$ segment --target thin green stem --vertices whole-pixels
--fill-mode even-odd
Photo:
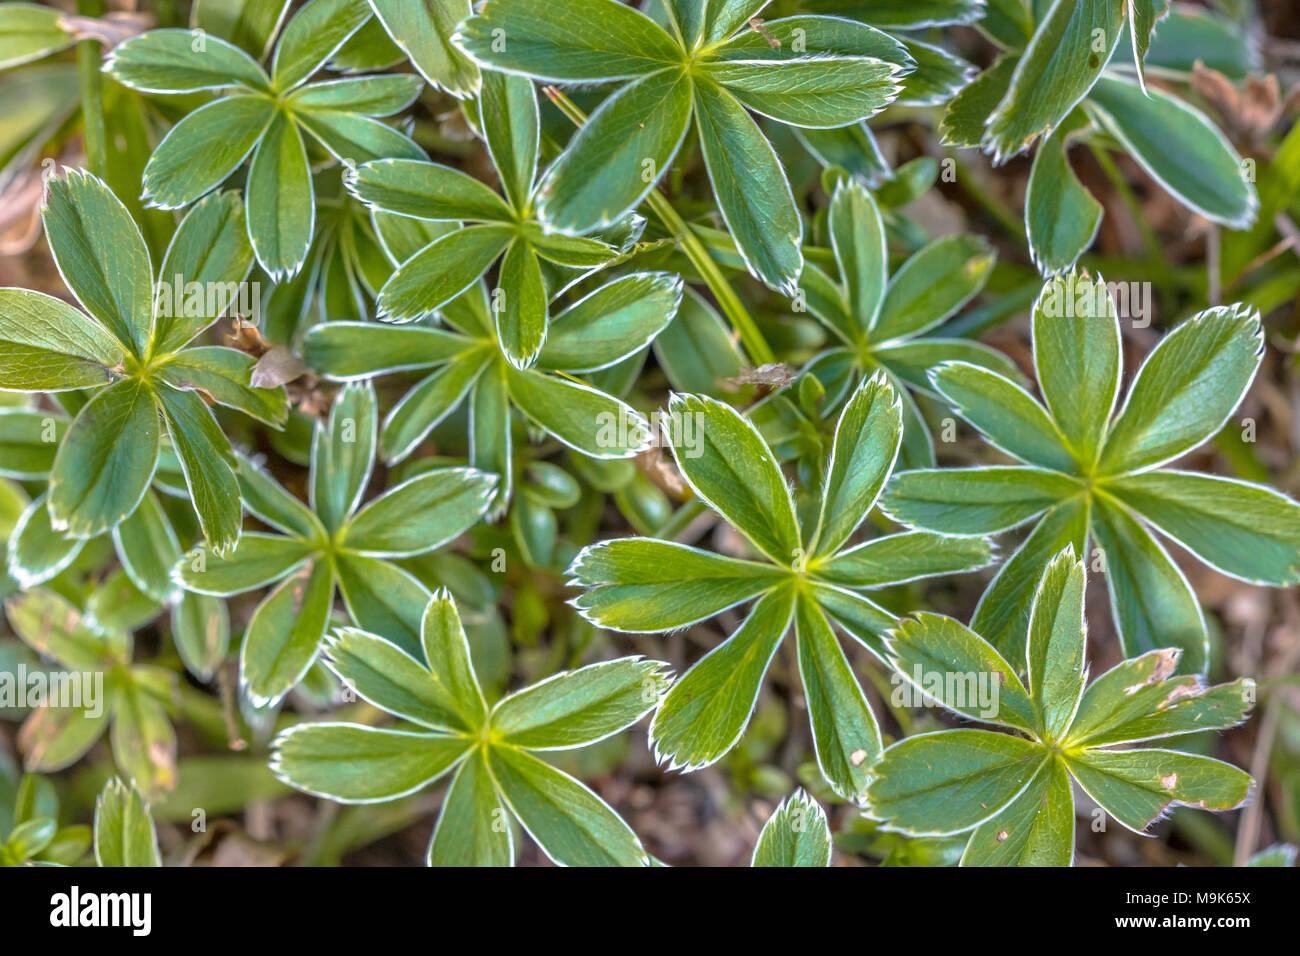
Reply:
[[[669,233],[675,237],[679,245],[695,267],[714,296],[727,319],[736,330],[752,361],[757,365],[775,362],[775,355],[745,307],[715,261],[710,255],[698,237],[664,195],[656,188],[652,188],[646,197],[647,204]],[[581,128],[588,117],[563,92],[554,87],[545,87],[544,92],[573,123]]]
[[[99,40],[82,40],[78,46],[77,53],[87,166],[90,172],[102,179],[107,178],[107,157],[105,124],[103,112],[103,84],[101,70],[102,46]],[[104,12],[104,0],[78,0],[78,13],[83,16],[100,17]]]

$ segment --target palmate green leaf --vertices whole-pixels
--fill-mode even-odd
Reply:
[[[918,612],[912,617],[903,619],[886,635],[885,646],[890,664],[911,686],[948,709],[971,719],[1033,731],[1038,723],[1034,704],[1013,667],[981,636],[953,619],[926,612]],[[991,685],[994,680],[999,685],[995,692]]]
[[[497,746],[488,750],[489,769],[503,799],[520,822],[551,860],[564,866],[644,866],[649,862],[638,838],[613,809],[585,785],[526,752],[505,746]]]
[[[998,813],[1024,790],[1027,781],[1051,758],[1047,750],[1034,741],[982,730],[962,729],[919,734],[905,738],[887,749],[873,770],[874,776],[868,789],[869,815],[886,822],[888,828],[914,835],[937,835],[967,831]]]
[[[132,513],[147,490],[157,465],[160,441],[159,409],[154,391],[138,379],[125,379],[101,390],[79,411],[57,452],[49,483],[49,507],[53,526],[76,538],[91,538],[113,527]]]
[[[698,622],[754,597],[778,583],[782,574],[771,566],[720,556],[678,543],[639,538],[600,541],[581,550],[568,569],[571,584],[586,589],[571,602],[583,616],[602,628],[631,632],[667,631]]]
[[[124,349],[109,333],[84,314],[52,296],[23,289],[0,289],[0,387],[7,390],[60,391],[103,385],[112,379],[112,369],[119,368],[124,358]]]
[[[274,741],[271,768],[282,781],[302,791],[340,803],[377,803],[419,791],[447,773],[469,752],[473,742],[461,737],[374,728],[344,723],[320,722],[300,724],[284,732]]]
[[[371,0],[370,5],[384,29],[425,79],[432,85],[462,99],[479,91],[480,71],[451,40],[456,24],[473,13],[470,0],[424,0],[414,3],[397,0]]]
[[[1104,494],[1099,494],[1094,501],[1094,534],[1105,559],[1106,579],[1117,630],[1127,657],[1159,648],[1176,647],[1183,651],[1183,667],[1192,672],[1204,671],[1209,650],[1205,621],[1195,594],[1183,573],[1156,539],[1138,523],[1127,510]]]
[[[640,76],[679,62],[682,53],[667,33],[644,14],[614,0],[567,0],[563,3],[540,5],[524,0],[489,0],[477,15],[460,22],[452,41],[481,64],[507,72],[521,73],[559,82],[620,79]]]
[[[1087,103],[1097,117],[1100,125],[1114,136],[1145,171],[1186,206],[1209,219],[1235,229],[1248,228],[1254,221],[1258,207],[1257,192],[1244,173],[1242,158],[1208,117],[1193,107],[1165,93],[1116,78],[1103,77],[1089,95]]]
[[[70,537],[52,527],[47,504],[47,494],[42,494],[30,502],[19,517],[10,534],[6,547],[6,572],[21,588],[26,589],[54,577],[71,564],[80,553],[85,544],[84,540]]]
[[[627,85],[607,98],[573,137],[568,147],[539,179],[536,196],[538,216],[553,228],[568,233],[583,233],[615,223],[624,212],[640,203],[673,161],[686,134],[692,114],[692,82],[679,69],[662,69]],[[609,0],[598,0],[600,6],[624,6]]]
[[[972,571],[988,566],[994,560],[994,550],[986,538],[953,537],[922,531],[910,531],[882,536],[841,552],[815,569],[819,578],[848,588],[875,588],[905,583],[927,577]]]
[[[5,69],[39,59],[69,46],[76,40],[59,26],[64,14],[60,10],[33,3],[6,3],[0,10],[0,69]]]
[[[156,492],[147,492],[131,516],[114,528],[112,532],[115,548],[123,568],[134,585],[140,590],[159,603],[170,604],[177,596],[178,588],[170,576],[171,570],[182,557],[178,538]]]
[[[1028,680],[1038,721],[1034,729],[1046,740],[1059,740],[1073,721],[1083,693],[1086,667],[1084,654],[1085,636],[1084,605],[1085,575],[1082,562],[1075,559],[1073,549],[1068,546],[1047,565],[1034,597],[1030,612],[1026,653]]]
[[[1101,458],[1100,469],[1112,473],[1150,468],[1174,459],[1202,443],[1222,427],[1252,381],[1262,357],[1262,332],[1258,311],[1243,305],[1211,308],[1185,321],[1162,339],[1143,364],[1110,431]]]
[[[1000,813],[975,829],[961,858],[961,866],[1070,866],[1074,853],[1074,804],[1071,781],[1064,761],[1058,758],[1047,762],[1035,775],[1025,790]]]
[[[1127,751],[1084,750],[1069,757],[1070,770],[1080,785],[1096,802],[1125,827],[1140,832],[1164,816],[1171,807],[1181,805],[1210,810],[1229,810],[1244,805],[1254,786],[1249,774],[1231,765],[1208,757],[1152,748]]]
[[[595,664],[573,671],[560,672],[504,698],[495,705],[489,718],[490,728],[502,743],[530,750],[562,750],[586,746],[620,732],[639,720],[658,703],[669,679],[663,662],[630,657]]]
[[[52,467],[55,454],[69,423],[66,417],[39,410],[20,408],[0,408],[0,475],[20,479],[36,479],[46,477]],[[0,309],[4,309],[4,295],[0,289]]]
[[[857,388],[839,417],[823,489],[817,531],[814,535],[813,556],[819,557],[836,553],[865,519],[891,472],[900,448],[902,421],[898,396],[882,374],[877,374]]]
[[[188,114],[171,128],[150,157],[145,167],[142,198],[151,206],[163,209],[179,208],[195,200],[227,179],[244,161],[256,147],[275,116],[275,104],[270,98],[251,95],[234,95],[217,99]]]
[[[315,659],[329,618],[334,590],[334,576],[328,561],[317,559],[286,576],[257,608],[246,629],[240,655],[240,672],[243,691],[256,704],[264,706],[277,702],[302,679]]]
[[[1116,49],[1124,21],[1123,5],[1109,0],[1056,0],[1038,26],[1034,36],[1016,66],[1007,93],[989,118],[983,145],[992,153],[996,164],[1028,148],[1038,136],[1057,126],[1093,87]]]
[[[235,458],[229,441],[205,404],[195,392],[163,387],[156,393],[166,422],[172,448],[178,459],[202,530],[210,547],[219,555],[233,548],[238,541],[242,524],[238,482],[234,472]]]
[[[290,90],[316,72],[369,18],[372,12],[368,4],[349,0],[310,0],[287,23],[280,37],[272,63],[272,83],[275,90],[282,92]]]
[[[981,431],[991,444],[1021,460],[1068,473],[1072,471],[1074,462],[1060,429],[1043,407],[1018,384],[992,371],[963,362],[952,362],[931,371],[933,387],[965,418]]]
[[[771,288],[793,297],[802,268],[802,225],[784,169],[773,148],[738,100],[710,81],[695,83],[695,118],[702,151],[719,209],[749,270]]]
[[[1102,206],[1078,179],[1068,161],[1067,155],[1072,138],[1088,126],[1086,118],[1076,110],[1045,138],[1035,155],[1026,189],[1025,222],[1031,256],[1040,273],[1050,276],[1069,270],[1093,242],[1099,229],[1102,215]]]
[[[705,64],[705,75],[726,89],[748,108],[783,123],[810,128],[833,128],[858,122],[882,109],[899,95],[899,65],[872,57],[820,56],[815,58],[777,61],[728,59]]]
[[[218,36],[196,30],[156,29],[130,38],[111,49],[105,61],[104,70],[124,85],[143,92],[159,94],[192,93],[241,87],[258,92],[269,91],[269,79],[255,60],[242,50]]]
[[[750,720],[768,667],[789,626],[794,612],[795,596],[791,588],[777,588],[759,599],[744,622],[726,641],[710,651],[673,684],[657,710],[649,731],[658,761],[676,769],[694,770],[714,763],[734,747]]]
[[[299,129],[284,113],[277,113],[261,137],[253,154],[246,189],[246,209],[249,236],[259,264],[277,282],[297,273],[305,261],[311,242],[315,221],[315,198],[306,152]],[[334,2],[334,0],[312,0],[316,4]]]
[[[157,867],[162,865],[160,852],[150,807],[134,783],[129,786],[118,777],[111,778],[96,798],[94,817],[94,845],[96,862],[99,867]]]
[[[1102,279],[1094,281],[1073,274],[1047,282],[1031,313],[1034,363],[1044,400],[1080,468],[1086,473],[1093,467],[1118,396],[1122,361],[1120,326],[1113,303]]]
[[[882,743],[875,717],[828,622],[812,596],[802,592],[796,601],[795,628],[798,666],[807,704],[818,766],[834,791],[844,799],[860,803],[869,777],[869,771],[880,755]]]
[[[148,248],[127,209],[103,181],[82,170],[68,169],[64,177],[48,180],[42,215],[45,233],[60,274],[80,303],[122,346],[142,357],[146,352],[152,327],[153,271]]]
[[[829,865],[832,851],[831,835],[825,814],[820,805],[802,790],[797,790],[791,796],[782,800],[764,825],[754,850],[751,865],[755,867],[823,867]]]
[[[449,468],[429,471],[396,485],[366,505],[339,530],[343,547],[374,557],[407,557],[433,550],[471,527],[485,512],[495,493],[497,478],[472,468]]]
[[[673,395],[669,405],[675,436],[673,451],[680,470],[696,495],[738,529],[758,550],[779,565],[789,566],[802,554],[800,534],[790,493],[774,456],[753,425],[728,406],[706,397]],[[679,447],[690,428],[698,435],[698,448]]]
[[[476,748],[461,764],[451,782],[428,848],[426,859],[429,866],[512,866],[514,861],[513,829],[509,824],[505,809],[494,785],[483,748]]]
[[[1270,488],[1230,478],[1168,470],[1121,477],[1107,483],[1106,488],[1143,518],[1216,569],[1252,583],[1283,587],[1300,582],[1300,504]]]

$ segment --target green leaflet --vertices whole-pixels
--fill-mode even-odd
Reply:
[[[211,548],[219,555],[234,547],[239,539],[241,526],[240,497],[233,466],[236,460],[228,440],[199,396],[194,392],[164,388],[157,393],[173,449],[179,461],[203,532]]]
[[[484,750],[476,749],[461,764],[450,785],[427,851],[427,863],[431,866],[511,866],[514,860],[513,827],[509,825],[506,811],[488,769]]]
[[[218,35],[202,35],[194,31],[175,29],[157,29],[132,37],[112,48],[103,68],[124,84],[144,92],[163,94],[218,90],[241,86],[250,90],[269,91],[269,82],[265,73],[253,58]]]
[[[160,440],[159,410],[154,392],[137,379],[124,379],[98,392],[75,418],[57,452],[50,478],[49,507],[54,526],[77,538],[89,538],[106,531],[133,512],[146,491],[157,465]]]
[[[802,790],[797,790],[793,795],[782,800],[762,828],[750,865],[757,867],[821,867],[829,865],[832,851],[831,836],[824,812],[818,804]]]
[[[244,690],[252,700],[260,704],[268,704],[277,701],[301,680],[315,659],[330,613],[335,580],[328,562],[317,560],[286,576],[259,605],[248,624],[240,654],[240,672]]]
[[[1240,230],[1253,224],[1258,207],[1257,193],[1243,172],[1243,160],[1210,120],[1198,110],[1156,89],[1144,91],[1136,84],[1107,77],[1100,80],[1087,99],[1103,127],[1115,137],[1148,173],[1185,205],[1215,222]]]
[[[305,260],[314,228],[315,201],[306,152],[298,129],[284,114],[278,114],[262,136],[253,155],[249,172],[246,206],[250,238],[259,262],[275,280],[284,279],[294,274]]]
[[[1072,862],[1074,850],[1074,803],[1070,778],[1063,761],[1056,759],[1048,762],[1037,773],[1027,788],[1000,813],[975,829],[962,856],[961,866],[1068,866]]]
[[[996,164],[1028,148],[1038,136],[1055,127],[1093,87],[1115,51],[1124,21],[1123,6],[1110,0],[1080,0],[1076,3],[1055,2],[1039,25],[1023,55],[1017,63],[1007,92],[989,119],[983,144],[993,155]]]
[[[735,745],[752,715],[764,675],[791,621],[795,600],[789,588],[774,590],[760,599],[742,625],[725,642],[712,650],[672,685],[656,713],[649,732],[657,755],[675,768],[696,769],[716,762]]]
[[[405,3],[400,0],[371,0],[371,7],[388,34],[430,84],[439,87],[456,96],[463,97],[477,93],[480,79],[479,69],[450,40],[456,24],[472,12],[469,0],[424,0],[418,3]]]
[[[365,727],[357,725],[321,722],[298,725],[276,739],[272,769],[283,780],[300,790],[344,803],[366,803],[393,799],[414,792],[443,776],[459,762],[471,748],[464,738]]]
[[[1080,182],[1069,164],[1067,156],[1072,137],[1087,126],[1086,119],[1076,110],[1045,138],[1034,157],[1025,200],[1025,224],[1031,255],[1040,272],[1048,276],[1068,271],[1093,242],[1100,227],[1103,207]]]
[[[119,778],[113,777],[96,798],[94,817],[94,845],[96,862],[99,867],[128,867],[161,866],[162,862],[149,805],[134,784],[128,786]]]
[[[60,27],[62,14],[59,10],[40,6],[34,3],[9,3],[0,12],[0,67],[5,69],[38,59],[71,45],[74,41],[74,37]]]

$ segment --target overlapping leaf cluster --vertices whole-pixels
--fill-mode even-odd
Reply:
[[[635,6],[609,0],[198,2],[190,26],[166,21],[109,49],[100,78],[112,108],[61,74],[75,27],[45,7],[0,3],[0,78],[47,89],[50,117],[0,141],[5,183],[59,140],[82,93],[88,166],[45,177],[39,222],[68,299],[22,288],[0,290],[0,492],[10,659],[57,679],[103,678],[98,708],[31,708],[17,736],[29,772],[0,803],[0,865],[87,863],[93,832],[64,822],[48,774],[89,758],[105,734],[116,771],[94,805],[93,856],[100,866],[161,864],[153,816],[187,772],[174,724],[252,744],[258,795],[297,791],[345,804],[392,803],[442,785],[429,865],[513,865],[521,832],[562,866],[658,863],[623,816],[585,782],[641,745],[669,772],[727,763],[739,778],[773,696],[807,712],[805,791],[785,780],[751,857],[754,866],[828,866],[836,830],[861,825],[894,844],[890,860],[1066,866],[1075,858],[1075,784],[1123,827],[1144,832],[1174,806],[1233,810],[1251,795],[1250,775],[1192,749],[1248,718],[1256,688],[1248,678],[1208,687],[1210,628],[1196,593],[1157,533],[1227,576],[1274,588],[1300,584],[1300,505],[1271,487],[1173,465],[1222,431],[1251,387],[1265,351],[1260,307],[1196,302],[1154,342],[1126,386],[1123,318],[1104,280],[1077,265],[1097,236],[1102,210],[1066,161],[1072,144],[1125,152],[1180,203],[1217,226],[1250,227],[1261,202],[1241,156],[1206,116],[1166,88],[1192,70],[1178,37],[1204,27],[1161,0],[908,0],[662,0]],[[1021,250],[967,234],[933,236],[906,211],[937,178],[933,158],[890,164],[867,121],[882,115],[934,122],[946,145],[984,149],[997,164],[1032,148]],[[1105,580],[1121,662],[1088,684],[1085,562]],[[969,626],[924,609],[921,585],[994,567]],[[983,437],[978,467],[938,467],[933,426],[951,414]],[[1030,305],[1028,369],[975,335]],[[890,688],[996,728],[919,731]],[[974,24],[1000,51],[978,76],[943,29]],[[92,120],[108,111],[133,149],[109,163],[96,155]],[[708,635],[715,620],[725,633],[692,660],[673,631]],[[266,287],[261,313],[242,314],[238,291]],[[1026,528],[1005,550],[992,537]]]

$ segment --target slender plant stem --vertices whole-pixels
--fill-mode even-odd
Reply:
[[[107,158],[105,125],[103,111],[103,84],[101,70],[102,46],[99,40],[88,40],[79,42],[77,52],[87,166],[90,172],[102,179],[107,178]],[[104,12],[104,0],[78,0],[78,13],[83,16],[100,17]]]
[[[736,330],[751,359],[757,365],[775,362],[775,355],[745,307],[702,242],[664,195],[656,188],[652,188],[646,197],[647,204],[669,233],[673,235],[716,299],[725,316]],[[559,89],[547,86],[543,89],[549,99],[579,128],[586,122],[586,115]]]

